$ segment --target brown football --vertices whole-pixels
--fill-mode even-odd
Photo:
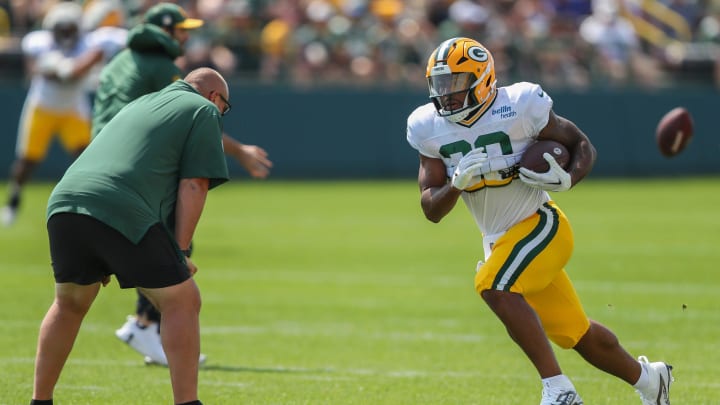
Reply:
[[[656,141],[659,149],[662,154],[667,157],[672,157],[680,153],[689,143],[693,135],[693,120],[691,115],[684,107],[676,107],[665,114],[658,123],[656,130]]]
[[[542,155],[547,152],[552,155],[558,163],[563,169],[567,169],[570,160],[570,156],[569,152],[565,146],[558,142],[550,140],[540,140],[529,146],[523,154],[519,163],[520,166],[539,173],[545,173],[550,169],[549,165]]]

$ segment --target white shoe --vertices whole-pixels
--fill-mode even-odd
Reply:
[[[10,227],[15,222],[17,215],[17,210],[9,206],[3,206],[0,215],[0,219],[4,227]]]
[[[143,328],[138,325],[136,316],[129,315],[125,324],[115,332],[116,336],[131,347],[144,356],[144,361],[146,365],[159,365],[167,367],[168,363],[163,349],[159,332],[159,325],[156,323]],[[201,353],[199,357],[199,365],[202,366],[206,362],[207,356]]]
[[[156,364],[167,366],[167,359],[163,350],[159,330],[159,325],[155,323],[142,328],[137,322],[137,318],[133,316],[128,316],[125,324],[119,329],[115,333],[118,338],[126,343],[132,348],[144,356],[148,357]]]
[[[648,387],[643,390],[636,390],[641,397],[643,405],[670,405],[669,394],[670,385],[674,380],[671,371],[673,367],[663,362],[652,362],[651,364],[645,356],[639,356],[638,361],[648,374],[649,382]]]
[[[577,392],[573,390],[569,390],[565,391],[559,391],[551,393],[547,393],[543,390],[543,398],[540,405],[582,405],[584,404],[582,400]]]
[[[564,384],[564,386],[543,386],[541,405],[583,405],[583,402],[576,390],[568,380],[568,384]]]

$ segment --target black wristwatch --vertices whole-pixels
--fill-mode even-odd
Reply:
[[[181,253],[186,257],[190,257],[192,251],[190,250],[192,249],[188,249],[184,250],[181,250]]]

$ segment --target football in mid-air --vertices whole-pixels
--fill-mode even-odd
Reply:
[[[557,162],[563,169],[567,169],[570,159],[570,153],[564,145],[558,142],[550,140],[540,140],[529,146],[523,154],[519,163],[520,166],[539,173],[546,173],[550,168],[548,162],[543,158],[544,153],[548,153],[554,157]]]
[[[656,141],[659,149],[662,154],[667,157],[672,157],[680,153],[689,143],[693,135],[693,120],[691,115],[684,107],[676,107],[665,114],[658,123],[656,130]]]

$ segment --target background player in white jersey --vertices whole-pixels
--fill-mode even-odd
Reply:
[[[82,8],[74,2],[60,2],[49,9],[43,20],[41,30],[31,32],[23,38],[22,49],[26,59],[27,70],[32,76],[28,93],[22,110],[17,137],[16,158],[12,164],[7,205],[2,210],[2,223],[9,227],[15,220],[20,204],[22,186],[28,181],[35,167],[44,160],[53,139],[57,136],[66,150],[74,157],[78,156],[90,142],[90,106],[85,79],[93,67],[107,59],[124,45],[124,38],[112,38],[101,32],[84,33],[81,28]]]
[[[86,89],[94,98],[99,82],[99,76],[102,69],[116,54],[125,48],[128,34],[127,23],[127,13],[120,0],[91,0],[83,3],[83,15],[81,23],[81,30],[87,33],[89,45],[95,48],[102,48],[104,52],[104,58],[103,63],[95,64],[84,81]]]
[[[603,325],[587,317],[564,267],[569,260],[573,247],[573,235],[567,218],[546,191],[566,191],[586,176],[594,164],[596,153],[588,137],[572,122],[553,113],[551,99],[538,84],[524,82],[497,88],[492,55],[482,44],[469,38],[453,38],[442,43],[430,56],[426,73],[432,102],[417,108],[407,119],[407,140],[420,156],[419,182],[422,208],[429,221],[438,222],[451,211],[461,196],[483,234],[484,260],[478,263],[475,284],[476,289],[538,371],[543,385],[541,405],[583,404],[570,379],[563,374],[549,341],[565,349],[573,348],[590,364],[633,385],[646,405],[669,404],[668,390],[672,379],[670,366],[662,362],[650,362],[642,355],[638,361],[625,351],[614,334]],[[548,153],[545,157],[551,168],[547,173],[538,173],[516,166],[526,147],[540,139],[552,139],[565,145],[571,153],[571,160],[566,173]]]

